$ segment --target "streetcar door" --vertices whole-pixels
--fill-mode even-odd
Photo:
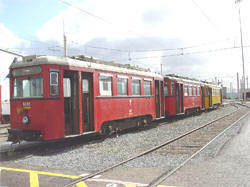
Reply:
[[[212,107],[212,88],[208,88],[209,102],[209,107]]]
[[[83,72],[82,75],[82,124],[83,132],[94,131],[93,114],[93,73]]]
[[[79,134],[80,133],[79,124],[79,87],[78,72],[65,70],[63,74],[63,78],[64,98],[64,111],[65,131],[65,135]]]
[[[179,89],[179,85],[177,82],[175,86],[176,92],[176,112],[177,114],[180,113],[180,96]]]
[[[160,88],[159,84],[159,80],[155,80],[155,96],[156,110],[156,118],[160,118],[160,95],[159,88]]]
[[[180,95],[179,93],[180,97],[179,96],[180,100],[180,113],[184,113],[183,102],[183,95],[184,97],[183,90],[183,84],[180,84]]]
[[[202,103],[202,108],[205,108],[205,93],[204,92],[205,88],[203,87],[201,87],[201,91]]]
[[[161,87],[161,116],[162,118],[165,114],[165,110],[163,109],[165,109],[164,105],[165,101],[164,88],[164,82],[162,81],[160,81]]]

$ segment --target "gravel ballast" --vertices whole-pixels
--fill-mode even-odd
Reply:
[[[91,142],[80,147],[56,154],[44,156],[38,156],[34,155],[33,157],[16,160],[15,162],[20,163],[37,166],[41,166],[51,168],[96,171],[110,166],[133,156],[173,138],[222,116],[237,109],[229,104],[228,106],[222,107],[216,110],[208,112],[204,112],[197,116],[189,117],[173,122],[164,125],[160,125],[152,128],[134,132],[136,133],[131,132],[123,134],[117,138],[108,138],[101,142]],[[168,168],[170,169],[175,167],[186,159],[190,155],[186,154],[171,154],[167,155],[155,154],[149,154],[149,155],[141,157],[121,166],[122,167],[147,168]],[[208,157],[214,156],[225,142],[238,132],[240,124],[238,128],[232,128],[232,132],[230,132],[230,136],[220,137],[220,140],[199,159],[205,159]],[[241,116],[250,110],[242,106],[239,112],[231,117],[235,122]],[[222,123],[228,121],[223,119]]]

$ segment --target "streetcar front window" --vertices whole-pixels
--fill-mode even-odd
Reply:
[[[24,78],[15,78],[14,81],[14,92],[13,97],[16,98],[36,97],[39,97],[43,96],[43,78],[41,77],[26,77]]]

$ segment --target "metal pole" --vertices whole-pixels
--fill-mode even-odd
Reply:
[[[0,51],[8,53],[16,56],[23,57],[24,57],[24,56],[16,53],[5,50],[0,48]]]
[[[161,66],[161,75],[163,75],[162,70],[162,63]]]
[[[248,75],[246,78],[247,90],[248,92]]]
[[[239,73],[237,71],[237,94],[238,100],[240,100],[240,96],[239,87]]]
[[[66,47],[67,43],[64,27],[64,18],[63,20],[63,34],[64,48],[64,56],[66,59],[67,55],[67,45]]]
[[[245,96],[246,98],[245,93],[245,76],[244,61],[244,53],[243,42],[242,29],[241,18],[241,14],[239,1],[237,1],[238,7],[239,19],[240,29],[241,45],[241,50],[242,62],[243,74],[243,78],[242,83],[243,81],[243,92],[244,94],[243,101],[245,101]]]

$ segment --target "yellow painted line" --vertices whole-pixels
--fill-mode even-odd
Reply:
[[[125,184],[125,187],[136,187],[136,185],[132,184]]]
[[[87,187],[87,186],[84,182],[80,182],[76,184],[76,187]]]
[[[19,172],[23,172],[30,173],[30,187],[37,187],[39,186],[38,179],[38,174],[43,175],[59,177],[69,178],[74,179],[81,178],[78,176],[68,175],[57,173],[46,172],[40,171],[28,170],[24,169],[10,168],[4,167],[0,167],[0,171],[3,170]],[[78,187],[87,187],[87,186],[83,181],[78,183],[75,185]],[[37,178],[37,183],[35,182],[36,180]],[[35,185],[38,184],[37,186]]]
[[[38,176],[37,172],[30,172],[30,187],[39,187],[39,183]]]

